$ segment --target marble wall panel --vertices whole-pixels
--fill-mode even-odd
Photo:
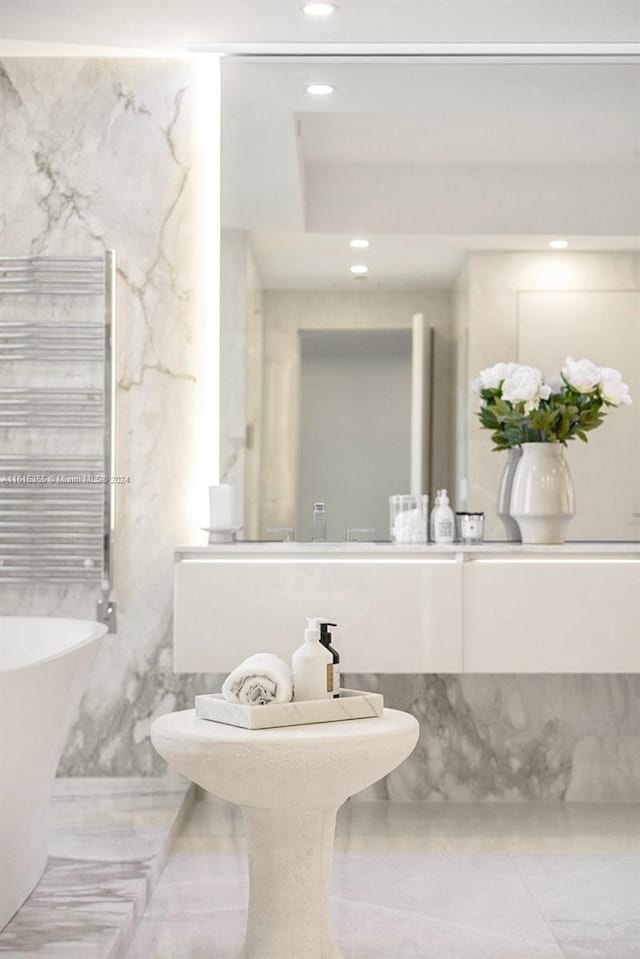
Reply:
[[[195,404],[195,204],[192,70],[188,62],[154,60],[4,59],[0,73],[2,102],[0,139],[5,183],[1,204],[1,247],[4,254],[95,254],[112,247],[117,253],[117,473],[131,478],[118,492],[115,550],[115,591],[118,604],[118,633],[105,644],[62,763],[62,771],[128,774],[158,768],[145,737],[149,717],[174,705],[172,695],[159,676],[171,672],[168,650],[171,628],[173,547],[191,537]],[[0,609],[5,613],[95,616],[96,589],[73,585],[39,587],[0,584]]]

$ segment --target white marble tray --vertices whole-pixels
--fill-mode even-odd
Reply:
[[[195,710],[198,718],[250,729],[260,729],[375,717],[382,716],[384,705],[382,694],[345,689],[341,689],[340,697],[336,699],[313,700],[258,706],[247,706],[227,702],[221,694],[210,694],[195,696]]]

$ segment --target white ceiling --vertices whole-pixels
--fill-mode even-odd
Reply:
[[[306,163],[429,164],[515,164],[559,166],[572,163],[611,164],[620,165],[637,159],[638,143],[637,132],[629,122],[629,113],[615,104],[610,111],[586,110],[524,111],[513,104],[503,110],[494,109],[476,110],[471,103],[467,109],[457,110],[453,116],[445,110],[408,113],[345,113],[305,114],[302,118],[302,152]]]
[[[427,166],[435,183],[438,167],[448,171],[446,185],[452,187],[451,169],[459,166],[462,186],[474,175],[485,176],[492,169],[523,171],[533,184],[543,168],[559,178],[550,194],[554,209],[570,183],[577,180],[574,173],[589,171],[585,189],[593,190],[592,205],[598,203],[598,181],[606,178],[621,190],[630,188],[629,176],[640,171],[640,66],[636,64],[532,64],[328,63],[311,60],[304,62],[253,63],[228,61],[223,62],[223,135],[224,221],[231,226],[268,229],[315,228],[331,232],[333,226],[323,219],[312,225],[314,181],[335,183],[351,171],[360,183],[377,176],[383,189],[385,168],[389,171],[387,186],[398,180],[398,167],[407,168],[407,183]],[[330,97],[312,98],[305,90],[313,82],[325,82],[336,88]],[[532,232],[533,224],[521,223],[508,230],[505,224],[487,224],[483,232]],[[623,201],[621,223],[602,221],[602,233],[626,232]],[[578,221],[561,224],[564,231],[584,232]],[[385,224],[375,223],[376,230],[385,233]],[[478,232],[474,224],[461,232]],[[403,232],[415,232],[407,223]],[[610,216],[617,208],[610,203]]]
[[[640,72],[638,65],[544,64],[325,63],[312,60],[301,63],[224,63],[224,104],[226,112],[248,117],[253,124],[256,117],[286,112],[301,117],[302,152],[306,163],[544,163],[623,163],[640,156],[640,140],[637,123],[640,100]],[[312,98],[305,92],[309,83],[329,83],[335,91],[329,98]]]
[[[225,226],[249,230],[267,287],[436,287],[449,285],[469,249],[545,249],[552,236],[572,236],[572,249],[637,249],[640,235],[640,67],[627,65],[554,65],[323,63],[311,61],[299,63],[223,63],[223,221]],[[353,281],[347,269],[353,261],[347,238],[363,233],[376,240],[362,258],[372,269],[366,281]],[[312,99],[305,91],[309,82],[328,82],[336,88],[331,97]]]
[[[262,280],[267,289],[345,289],[400,288],[404,289],[447,288],[459,271],[465,256],[459,237],[447,244],[437,238],[422,236],[374,236],[367,250],[350,249],[348,236],[327,234],[276,233],[261,231],[250,233],[250,242],[256,256]],[[349,266],[365,262],[371,271],[365,280],[351,276]]]
[[[475,251],[543,251],[554,257],[567,257],[565,252],[557,253],[549,251],[548,242],[554,236],[490,236],[370,235],[370,247],[364,250],[352,250],[349,245],[350,236],[342,234],[286,233],[259,231],[249,233],[250,242],[256,256],[263,284],[268,289],[332,289],[355,290],[390,289],[446,289],[452,285],[469,253]],[[567,236],[570,251],[617,251],[640,250],[640,237],[588,236]],[[364,263],[370,268],[366,279],[350,275],[350,265]]]
[[[16,40],[97,45],[184,52],[190,43],[215,41],[344,42],[628,42],[640,39],[640,10],[637,0],[339,0],[340,12],[324,21],[312,20],[301,13],[301,0],[108,0],[0,0],[0,30],[3,37]]]

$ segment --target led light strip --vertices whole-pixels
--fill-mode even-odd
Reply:
[[[640,555],[636,558],[626,557],[613,558],[609,557],[605,558],[589,557],[536,557],[484,558],[471,559],[467,562],[478,564],[517,564],[519,565],[528,564],[640,564]]]
[[[408,558],[370,558],[363,556],[353,558],[333,557],[322,558],[304,557],[277,558],[265,557],[258,558],[246,557],[224,558],[215,559],[207,557],[186,557],[178,559],[179,563],[214,565],[319,565],[415,565],[445,565],[454,566],[458,565],[454,556],[449,559],[439,558],[414,559]]]
[[[197,205],[198,225],[197,239],[198,245],[197,300],[198,306],[197,354],[198,360],[196,414],[197,421],[194,439],[192,485],[188,491],[192,532],[196,536],[208,513],[208,487],[219,482],[220,458],[220,288],[219,280],[220,236],[221,103],[220,55],[211,54],[193,58],[195,92]]]
[[[460,563],[457,558],[457,554],[453,554],[448,558],[426,557],[371,557],[364,554],[350,557],[294,557],[227,557],[214,558],[207,556],[199,557],[185,556],[176,558],[179,563],[219,565],[237,564],[278,565],[324,565],[328,564],[339,565],[410,565],[414,566],[429,565],[467,566],[484,564],[489,565],[538,565],[551,564],[610,565],[631,564],[640,565],[640,555],[636,558],[625,557],[613,558],[560,557],[520,558],[516,557],[504,558],[472,558]]]
[[[205,53],[239,57],[278,57],[282,58],[309,57],[406,58],[410,57],[464,59],[474,60],[491,58],[501,60],[525,58],[574,59],[597,60],[603,58],[640,57],[640,42],[577,43],[420,43],[410,42],[370,43],[338,42],[299,43],[293,42],[210,42],[190,43],[188,50],[192,53]]]

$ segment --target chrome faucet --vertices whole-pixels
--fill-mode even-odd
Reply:
[[[295,529],[291,527],[276,527],[274,528],[268,528],[267,531],[268,533],[279,534],[281,535],[281,542],[295,542]]]
[[[346,532],[346,542],[356,542],[360,541],[365,542],[372,542],[375,532],[374,528],[348,528]],[[361,540],[359,537],[361,536],[365,537]]]

